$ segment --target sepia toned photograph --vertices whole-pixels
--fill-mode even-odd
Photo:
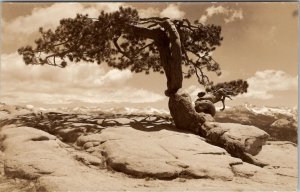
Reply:
[[[140,191],[297,191],[298,175],[297,131],[298,127],[298,40],[299,29],[298,2],[284,2],[89,2],[1,2],[1,59],[0,82],[0,192],[57,192]]]

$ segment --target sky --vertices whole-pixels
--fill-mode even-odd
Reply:
[[[204,24],[216,24],[222,27],[223,42],[214,52],[212,57],[221,65],[222,75],[218,77],[212,73],[206,73],[214,82],[220,82],[241,79],[247,80],[249,84],[248,93],[235,97],[225,103],[229,106],[233,106],[247,103],[259,106],[276,106],[297,107],[298,97],[298,6],[297,2],[273,2],[265,3],[261,2],[201,3],[90,3],[6,3],[1,4],[2,8],[1,27],[1,81],[0,94],[1,102],[24,105],[28,104],[36,106],[48,107],[57,106],[91,106],[110,107],[114,106],[167,108],[168,98],[163,94],[166,87],[166,79],[164,75],[153,73],[149,75],[131,73],[129,69],[121,71],[109,68],[104,64],[98,65],[91,63],[74,63],[63,69],[50,66],[27,66],[23,63],[22,59],[17,53],[17,49],[25,45],[33,45],[35,39],[39,38],[38,27],[54,29],[62,18],[74,17],[77,13],[88,14],[92,17],[96,17],[101,11],[112,12],[117,10],[119,6],[129,6],[137,9],[141,17],[157,16],[181,19],[186,18],[192,21],[197,20]],[[197,93],[203,89],[194,78],[184,79],[183,90],[187,91],[195,101]]]

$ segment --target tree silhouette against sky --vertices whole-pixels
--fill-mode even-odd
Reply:
[[[129,68],[132,72],[149,74],[151,70],[155,72],[165,73],[167,80],[167,89],[165,93],[168,96],[177,92],[182,86],[183,77],[189,78],[196,74],[199,84],[207,87],[206,91],[215,94],[221,88],[226,90],[225,95],[234,96],[247,91],[247,83],[241,80],[228,83],[222,83],[215,86],[203,70],[215,72],[217,75],[221,75],[220,65],[212,58],[211,54],[222,41],[221,32],[221,27],[213,25],[203,25],[195,21],[193,25],[189,20],[185,19],[178,20],[174,19],[156,17],[146,18],[139,18],[137,10],[130,8],[124,8],[120,7],[119,11],[111,13],[101,12],[98,18],[90,18],[86,15],[77,14],[76,18],[72,18],[62,19],[59,26],[54,30],[44,30],[40,28],[41,37],[35,41],[36,47],[29,46],[23,47],[18,50],[19,54],[23,55],[24,62],[27,64],[51,65],[63,68],[67,66],[68,62],[96,62],[99,64],[106,62],[108,66],[122,70]]]

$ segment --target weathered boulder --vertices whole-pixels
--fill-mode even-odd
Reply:
[[[233,156],[240,158],[244,161],[262,167],[267,165],[267,163],[260,161],[253,156],[258,154],[261,150],[263,145],[265,144],[269,137],[267,133],[253,126],[247,126],[238,124],[230,123],[226,123],[206,122],[202,127],[203,133],[205,138],[211,143],[215,145],[223,147],[228,152]]]
[[[195,104],[195,108],[196,112],[200,113],[202,112],[208,114],[209,114],[213,117],[214,117],[216,113],[216,109],[214,105],[211,101],[207,100],[203,100],[199,101],[196,101]]]
[[[212,143],[218,145],[227,147],[227,151],[231,150],[229,146],[236,145],[241,146],[241,150],[252,155],[257,155],[261,151],[262,147],[268,139],[269,135],[265,132],[253,126],[243,125],[232,123],[223,123],[211,122],[207,122],[204,126],[206,130],[206,138]]]

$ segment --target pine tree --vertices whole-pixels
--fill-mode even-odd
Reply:
[[[204,25],[196,21],[192,24],[188,19],[173,19],[157,17],[144,18],[140,18],[136,9],[120,7],[118,11],[110,13],[101,12],[97,18],[91,18],[87,15],[77,14],[76,18],[70,18],[62,19],[55,30],[45,30],[41,27],[39,31],[42,36],[35,41],[35,47],[29,46],[22,47],[18,51],[23,57],[25,64],[40,65],[50,65],[65,68],[70,62],[77,63],[81,61],[88,63],[95,62],[99,64],[106,63],[108,66],[122,70],[129,69],[133,72],[149,74],[151,72],[158,72],[166,75],[167,81],[167,89],[164,93],[169,96],[177,92],[182,86],[183,78],[189,78],[196,76],[199,84],[206,87],[206,91],[216,95],[221,89],[226,97],[234,96],[246,92],[248,85],[246,81],[240,80],[222,83],[214,85],[204,71],[214,72],[218,75],[221,75],[220,65],[212,58],[211,53],[220,45],[223,39],[221,36],[221,27],[214,25]]]

